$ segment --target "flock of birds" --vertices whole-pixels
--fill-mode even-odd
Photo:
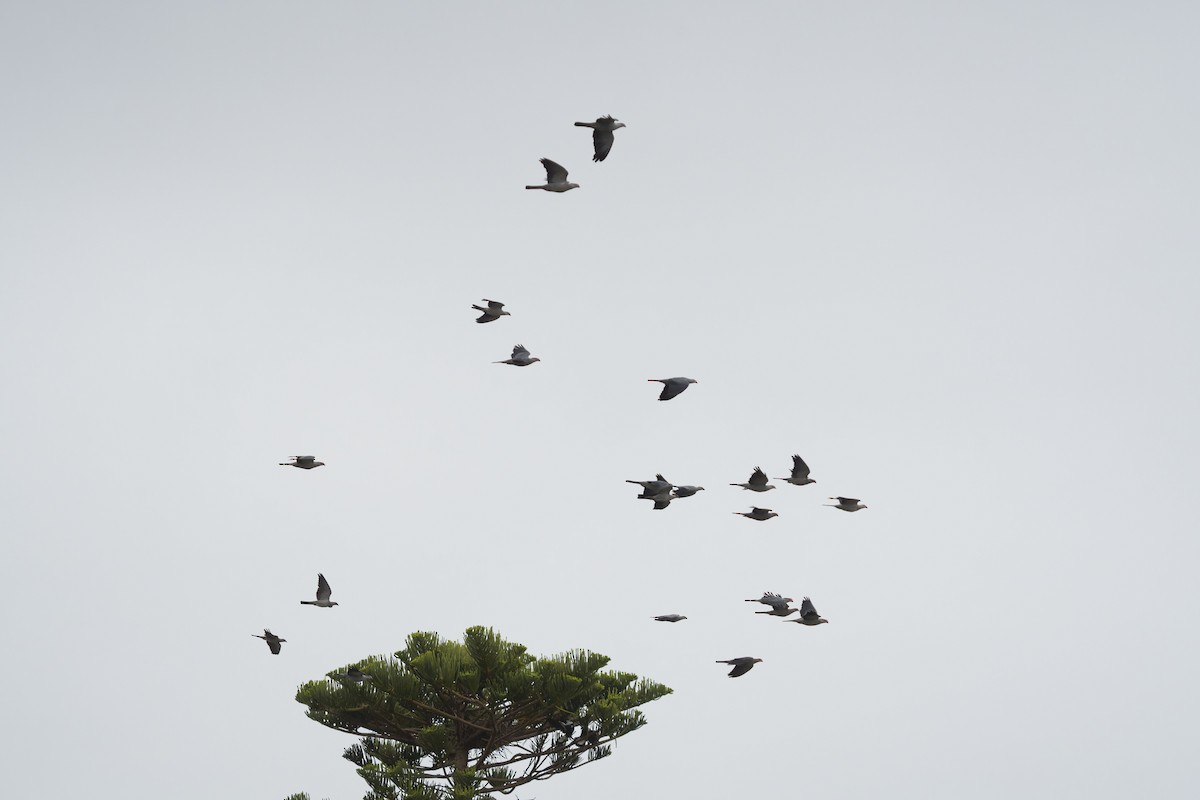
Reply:
[[[778,617],[800,616],[788,621],[811,627],[829,622],[820,616],[810,598],[804,596],[798,608],[790,605],[795,600],[772,592],[764,592],[761,597],[745,600],[769,606],[768,610],[754,613]],[[637,498],[653,501],[653,510],[664,510],[675,500],[690,497],[705,489],[701,485],[673,485],[659,473],[653,481],[626,480],[642,488]],[[592,122],[576,122],[575,126],[591,128],[593,132],[594,162],[603,162],[608,156],[614,143],[614,131],[627,126],[610,116],[603,116]],[[579,184],[568,182],[568,170],[550,159],[541,158],[547,176],[545,185],[527,185],[525,189],[538,189],[559,193],[579,188]],[[677,397],[697,380],[686,377],[647,379],[664,385],[657,400],[667,401]],[[793,465],[789,476],[777,479],[796,486],[805,486],[816,482],[810,475],[810,468],[799,454],[792,456]],[[476,323],[491,323],[511,314],[500,301],[482,299],[486,306],[472,305],[472,309],[481,312]],[[755,468],[746,482],[729,484],[753,492],[761,493],[776,489],[760,466]],[[339,604],[331,600],[332,590],[324,574],[319,574],[315,600],[300,600],[302,605],[330,608]],[[525,367],[541,361],[522,344],[516,344],[509,358],[494,363]],[[745,656],[715,662],[733,666],[728,675],[735,678],[748,673],[761,658]],[[279,465],[309,470],[326,465],[310,454],[292,457]],[[773,509],[752,506],[750,511],[732,513],[760,522],[779,516]],[[854,512],[867,508],[859,499],[835,496],[836,504],[824,504],[848,512]],[[278,655],[285,640],[265,628],[263,635],[251,634],[266,642],[272,654]],[[373,679],[353,666],[344,673],[335,673],[331,676],[357,684]],[[689,618],[673,613],[653,617],[655,621],[676,623]]]

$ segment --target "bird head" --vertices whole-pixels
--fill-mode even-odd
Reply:
[[[614,120],[614,124],[612,125],[612,129],[615,130],[621,128],[627,127],[625,123]]]
[[[530,363],[536,362],[540,362],[542,360],[541,359],[537,357],[534,357],[530,358]]]

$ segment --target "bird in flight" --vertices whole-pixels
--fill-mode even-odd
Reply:
[[[609,115],[597,119],[593,122],[576,122],[574,126],[593,128],[594,157],[593,162],[603,162],[608,155],[614,143],[614,130],[625,127],[625,123],[620,122]]]
[[[748,657],[739,657],[734,659],[724,660],[717,660],[716,663],[722,663],[732,665],[733,669],[728,673],[728,677],[735,678],[745,674],[752,669],[755,664],[764,661],[760,658]]]
[[[331,677],[347,680],[356,683],[361,683],[375,679],[373,677],[364,673],[356,667],[351,666],[345,673],[334,673]]]
[[[301,456],[293,456],[290,461],[284,462],[280,462],[280,465],[290,466],[308,470],[325,465],[325,462],[317,461],[313,455],[303,455]]]
[[[510,312],[503,310],[504,304],[500,302],[486,299],[481,301],[488,304],[487,309],[478,305],[472,305],[471,308],[482,312],[482,315],[476,319],[476,323],[486,323],[494,321],[505,315],[511,315]]]
[[[683,377],[676,377],[665,379],[648,379],[648,382],[659,382],[664,384],[663,388],[657,400],[664,401],[669,400],[677,396],[687,389],[690,384],[699,383],[694,379]]]
[[[319,574],[315,601],[300,601],[301,604],[307,604],[319,607],[326,608],[338,605],[338,603],[330,600],[331,594],[331,587],[323,574]]]
[[[546,185],[527,185],[525,189],[539,189],[551,192],[562,193],[575,188],[579,188],[579,184],[567,182],[568,172],[564,167],[549,159],[543,158],[539,159],[547,172]]]
[[[827,499],[836,499],[838,504],[823,504],[827,506],[838,508],[844,511],[853,512],[869,507],[860,502],[858,499],[842,497],[838,497],[831,497]]]
[[[540,361],[540,358],[530,356],[530,352],[522,344],[518,344],[513,348],[512,355],[509,359],[492,363],[507,364],[523,367]]]
[[[735,514],[744,516],[744,517],[758,521],[765,521],[773,517],[780,516],[770,509],[757,507],[752,507],[751,512],[732,512]]]
[[[800,609],[800,618],[789,621],[808,626],[815,626],[821,624],[828,623],[828,620],[821,617],[816,610],[812,602],[808,597],[804,597]]]
[[[264,629],[264,635],[251,634],[253,637],[262,639],[268,644],[270,651],[273,655],[278,655],[281,650],[281,643],[288,641],[279,637],[274,634],[268,629]]]
[[[687,616],[676,614],[669,614],[656,616],[653,619],[657,621],[675,623],[687,619]]]
[[[676,486],[673,491],[673,496],[676,498],[683,498],[690,497],[706,489],[702,486],[685,485],[683,486]]]
[[[779,479],[798,486],[801,486],[817,482],[810,478],[810,469],[799,454],[792,456],[793,462],[793,468],[789,477]]]
[[[789,607],[789,603],[792,602],[792,598],[785,598],[778,594],[774,593],[764,593],[762,597],[756,600],[752,599],[746,600],[746,602],[758,602],[770,606],[770,610],[754,612],[757,614],[764,614],[776,616],[787,616],[800,610],[800,609]]]
[[[775,488],[773,485],[768,484],[768,479],[766,475],[759,467],[755,467],[753,472],[747,483],[731,483],[732,486],[739,486],[747,490],[758,492],[765,492]]]

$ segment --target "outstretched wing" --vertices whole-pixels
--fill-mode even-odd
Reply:
[[[665,381],[663,389],[658,399],[661,401],[669,400],[675,397],[684,391],[687,387],[687,383],[669,381]]]
[[[484,299],[483,302],[487,303],[490,310],[495,311],[499,311],[503,309],[504,303],[496,301]]]
[[[594,155],[593,162],[601,162],[605,160],[612,148],[614,141],[614,134],[611,129],[607,129],[597,126],[593,131]]]
[[[552,184],[557,183],[563,183],[567,182],[568,172],[564,167],[549,159],[544,158],[540,159],[547,172],[547,182]]]
[[[515,360],[530,358],[530,353],[522,344],[517,344],[513,349],[511,358]]]
[[[796,480],[803,480],[808,478],[810,474],[810,469],[801,456],[797,454],[792,456],[793,460],[792,478]]]
[[[737,663],[728,674],[729,677],[738,677],[750,671],[754,665],[753,663]]]
[[[748,484],[755,486],[762,486],[766,485],[768,479],[766,475],[760,467],[755,467],[754,471],[749,479]]]
[[[819,615],[810,599],[808,597],[804,597],[802,601],[800,609],[801,617],[804,619],[817,618]]]
[[[329,600],[331,596],[331,587],[323,574],[318,574],[318,586],[316,596],[318,601],[325,602]]]

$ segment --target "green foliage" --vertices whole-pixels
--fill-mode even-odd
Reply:
[[[393,657],[375,657],[353,664],[372,679],[358,684],[340,677],[337,669],[325,680],[305,683],[295,698],[306,706],[308,717],[328,727],[363,737],[343,753],[371,788],[365,800],[477,800],[564,772],[610,754],[611,742],[646,724],[638,707],[672,692],[668,687],[629,673],[603,671],[609,658],[583,649],[545,658],[530,656],[524,646],[506,641],[489,628],[471,627],[461,642],[444,640],[432,632],[415,632]]]

